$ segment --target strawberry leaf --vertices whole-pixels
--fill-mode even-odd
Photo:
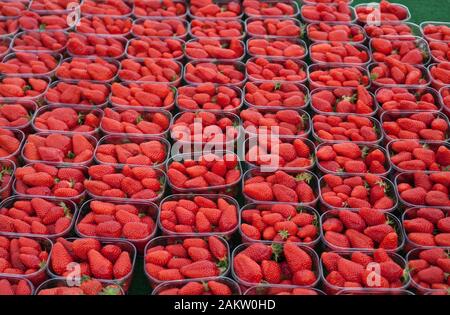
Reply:
[[[274,261],[278,261],[283,250],[283,248],[282,244],[276,243],[275,243],[271,245],[272,249],[272,258]]]

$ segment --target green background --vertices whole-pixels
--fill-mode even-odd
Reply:
[[[408,7],[412,15],[410,22],[418,24],[424,21],[443,21],[445,22],[450,21],[449,17],[450,7],[450,0],[395,0],[391,2],[402,3]],[[128,294],[137,295],[147,295],[152,293],[146,277],[143,271],[143,257],[138,256],[136,263],[133,282]],[[361,3],[374,2],[369,0],[356,0],[351,4],[354,6]]]

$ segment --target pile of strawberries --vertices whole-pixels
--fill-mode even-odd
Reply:
[[[325,174],[320,181],[320,196],[323,206],[330,208],[342,208],[359,209],[365,207],[372,207],[381,210],[390,210],[396,205],[397,201],[393,185],[389,180],[380,176],[372,174],[367,174],[363,176]]]
[[[95,279],[91,279],[87,277],[79,286],[69,286],[62,280],[49,280],[43,284],[44,287],[39,290],[35,295],[52,296],[60,296],[86,295],[94,296],[101,295],[122,295],[123,291],[118,285],[114,284],[109,284],[105,282]]]
[[[253,166],[269,167],[272,166],[281,169],[309,169],[313,167],[314,163],[312,148],[314,146],[310,140],[297,138],[292,141],[290,139],[268,138],[269,143],[266,143],[263,139],[252,137],[247,140],[248,145],[246,149],[245,161]]]
[[[428,249],[417,249],[408,253],[408,262],[407,260],[408,267],[411,271],[412,284],[416,287],[419,292],[423,293],[430,289],[441,291],[445,296],[445,292],[448,288],[448,285],[446,281],[446,275],[449,270],[448,265],[450,261],[448,257],[449,253],[448,248],[432,248]]]
[[[67,235],[71,228],[76,210],[75,205],[69,201],[54,199],[13,197],[4,201],[0,210],[0,231],[6,233],[45,235]]]
[[[409,281],[406,270],[405,262],[400,256],[388,253],[384,250],[380,248],[372,252],[356,251],[350,253],[328,252],[324,252],[321,257],[321,261],[324,269],[324,275],[326,283],[326,291],[331,294],[336,293],[339,289],[346,288],[368,288],[377,289],[401,288],[405,286]],[[378,264],[380,268],[375,271],[376,274],[371,277],[368,275],[372,273],[371,264]]]
[[[122,167],[109,164],[91,165],[88,170],[89,179],[84,180],[84,185],[87,191],[91,196],[100,197],[118,198],[123,199],[155,199],[161,196],[164,190],[165,176],[160,170],[147,166],[135,166],[125,165]]]
[[[84,206],[89,209],[82,209],[86,212],[80,215],[76,228],[84,236],[91,237],[124,238],[132,241],[145,239],[153,233],[156,226],[149,206],[137,203],[125,204],[121,202],[107,202],[94,200]]]
[[[450,217],[448,217],[449,209],[429,208],[411,208],[404,212],[402,223],[408,239],[413,245],[420,246],[450,246]]]
[[[51,242],[47,239],[34,238],[24,237],[0,236],[0,248],[2,253],[2,257],[0,257],[0,272],[2,275],[13,276],[21,275],[22,277],[31,281],[35,285],[40,283],[45,280],[47,276],[45,271],[48,263],[51,247]]]
[[[0,295],[123,295],[132,287],[131,280],[148,280],[154,295],[207,295],[262,294],[299,295],[394,293],[399,294],[447,294],[450,285],[448,277],[450,162],[450,61],[449,26],[443,22],[415,22],[406,6],[386,0],[355,5],[351,0],[100,0],[0,0],[0,275]],[[81,267],[76,286],[62,278],[72,275],[74,265]]]
[[[396,178],[397,189],[400,200],[404,202],[406,205],[429,206],[435,206],[450,207],[450,201],[448,191],[449,184],[450,184],[447,172],[406,172],[404,173],[400,173]]]
[[[400,227],[394,216],[385,214],[377,209],[371,208],[362,208],[358,211],[342,210],[335,211],[331,210],[322,216],[322,225],[324,240],[328,248],[340,250],[351,249],[371,249],[380,248],[391,251],[396,251],[398,247],[403,245],[402,233],[398,231]]]
[[[79,263],[81,276],[87,276],[96,279],[110,280],[115,279],[127,281],[132,272],[135,256],[134,249],[129,247],[127,242],[103,243],[97,239],[91,238],[69,239],[58,238],[53,246],[52,253],[49,264],[49,272],[58,276],[66,276],[70,271],[70,264],[74,262]]]
[[[286,241],[308,243],[313,243],[318,237],[320,232],[318,228],[318,216],[314,210],[307,208],[297,208],[293,205],[286,203],[278,204],[250,204],[242,211],[241,216],[242,220],[240,227],[242,233],[243,239],[247,239],[251,241],[259,240],[276,241]]]
[[[252,170],[249,170],[243,180],[243,193],[245,198],[259,202],[269,201],[270,202],[285,202],[311,204],[317,200],[317,178],[311,173],[307,171],[302,172],[290,171],[277,171],[272,173],[268,172],[260,172]]]
[[[151,281],[152,285],[158,284],[165,281],[188,279],[195,279],[216,277],[227,272],[229,268],[229,249],[224,239],[216,236],[210,236],[206,238],[193,237],[187,237],[173,238],[163,237],[157,238],[153,241],[149,242],[147,246],[144,259],[145,263],[145,270]]]
[[[187,280],[174,285],[168,284],[169,285],[164,284],[160,285],[153,293],[155,295],[171,295],[169,296],[178,295],[227,295],[225,296],[231,295],[237,291],[235,287],[230,283],[228,283],[224,280],[212,280],[205,282],[207,283],[193,280]]]
[[[238,209],[231,199],[224,196],[218,195],[216,200],[199,195],[189,199],[184,199],[174,200],[169,197],[161,202],[160,211],[158,219],[161,227],[170,233],[196,233],[200,234],[209,233],[218,233],[228,235],[234,231],[237,227],[238,221]]]
[[[319,145],[316,150],[316,155],[318,162],[318,167],[330,173],[340,173],[344,172],[348,174],[359,174],[363,173],[386,174],[389,169],[388,162],[385,151],[381,147],[375,146],[362,146],[350,142],[346,143],[337,143],[332,145],[324,144]]]
[[[197,156],[190,156],[176,155],[170,160],[167,166],[167,173],[169,184],[175,191],[188,192],[194,191],[199,193],[214,189],[227,191],[230,194],[232,186],[236,186],[242,177],[241,169],[239,163],[238,158],[235,154],[229,153],[219,156],[213,153]]]
[[[52,196],[62,198],[74,198],[83,194],[85,190],[84,183],[83,183],[87,175],[86,169],[82,167],[71,167],[55,166],[42,163],[34,163],[16,169],[15,175],[16,179],[14,188],[17,194],[36,196]]]
[[[233,273],[237,279],[241,281],[247,286],[256,285],[262,282],[273,284],[305,286],[313,286],[318,280],[318,261],[317,254],[308,247],[304,247],[293,242],[287,242],[283,245],[275,243],[271,245],[263,243],[247,244],[240,245],[233,255]]]

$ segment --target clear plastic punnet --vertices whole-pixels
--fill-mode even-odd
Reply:
[[[368,22],[374,23],[378,22],[391,21],[383,16],[384,12],[381,12],[379,3],[375,2],[369,3],[363,3],[353,6],[356,13],[357,21],[361,24],[368,24]],[[392,3],[390,4],[400,8],[404,10],[405,14],[404,18],[398,18],[393,22],[405,22],[411,20],[411,14],[409,8],[405,5],[397,3]],[[362,16],[361,12],[368,11],[363,14]]]
[[[341,24],[333,22],[323,23],[325,22],[316,22],[314,23],[310,23],[306,28],[306,33],[307,37],[314,43],[321,42],[348,42],[358,44],[364,44],[366,40],[367,36],[365,31],[362,26],[355,24]]]
[[[336,286],[327,281],[327,276],[330,271],[327,271],[322,258],[321,259],[321,263],[323,271],[323,286],[326,293],[331,295],[340,294],[344,290],[356,290],[357,293],[359,289],[362,295],[372,293],[370,294],[391,295],[387,292],[393,292],[407,289],[410,283],[410,278],[406,262],[404,258],[398,254],[394,253],[387,253],[390,259],[402,269],[403,269],[403,274],[400,278],[401,283],[399,283],[397,287],[391,289],[384,287],[377,287],[377,279],[376,275],[372,276],[367,276],[367,285],[373,284],[373,287],[368,286],[363,288],[359,287],[343,286]],[[359,250],[358,251],[333,251],[330,253],[337,254],[346,259],[351,260],[352,255],[356,252],[370,256],[372,259],[374,256],[374,251]],[[374,268],[381,267],[375,265],[372,267],[368,265],[367,270],[377,270]],[[380,282],[378,286],[382,285]]]
[[[308,206],[315,209],[319,198],[319,181],[316,175],[311,172],[307,171],[291,171],[286,170],[284,172],[293,177],[294,180],[299,181],[303,181],[307,183],[311,188],[314,194],[314,200],[307,202],[303,202],[299,201],[293,203],[299,206]],[[242,181],[242,189],[244,190],[245,184],[246,186],[246,181],[254,177],[262,177],[266,180],[268,176],[274,175],[275,171],[265,171],[261,168],[257,168],[255,169],[251,169],[245,172]],[[284,201],[277,201],[275,197],[271,200],[262,200],[254,199],[244,192],[243,193],[246,203],[261,203],[273,205]]]
[[[315,276],[315,281],[306,286],[299,285],[298,287],[305,288],[313,288],[317,286],[320,281],[322,277],[322,269],[320,265],[319,257],[315,251],[309,247],[302,245],[294,244],[299,248],[306,254],[310,257],[311,261],[311,270]],[[242,279],[237,275],[237,271],[234,262],[236,257],[243,251],[248,248],[252,244],[242,244],[234,248],[232,254],[232,258],[231,265],[232,263],[231,272],[232,276],[236,281],[244,292],[250,288],[261,284],[265,284],[263,281],[259,283],[252,282],[248,282]],[[280,246],[282,251],[284,245],[279,244],[271,242],[259,242],[259,244],[263,244],[269,246]],[[277,287],[289,289],[293,287],[291,285],[287,285],[279,284]],[[285,258],[278,257],[279,263],[285,261]]]
[[[306,11],[310,11],[317,6],[315,5],[303,4],[300,10],[300,14],[303,21],[309,24],[316,22],[332,22],[344,24],[351,24],[356,22],[357,18],[357,14],[352,6],[348,5],[347,8],[349,13],[343,13],[338,11],[338,7],[342,4],[340,3],[330,3],[332,4],[327,4],[328,10],[323,12],[329,14],[325,17],[327,18],[323,18],[319,11],[316,10],[314,15],[310,13],[305,15]],[[329,11],[334,7],[334,11],[339,13],[339,18]],[[348,19],[343,18],[344,14],[347,14]]]
[[[320,215],[314,208],[307,206],[298,206],[298,204],[283,203],[273,204],[267,204],[263,203],[250,203],[240,208],[240,217],[241,215],[239,230],[240,235],[242,239],[242,243],[257,243],[263,241],[272,241],[276,243],[284,243],[293,239],[283,238],[284,233],[288,231],[282,230],[278,231],[278,235],[282,237],[275,240],[268,240],[264,238],[264,234],[258,239],[257,239],[245,234],[242,227],[243,224],[249,224],[249,221],[245,220],[243,212],[247,211],[248,209],[250,214],[257,213],[255,210],[262,214],[267,212],[270,218],[270,214],[279,213],[271,210],[273,208],[277,207],[279,209],[283,206],[290,207],[288,208],[295,207],[296,214],[308,214],[308,220],[312,219],[311,224],[315,226],[317,230],[317,233],[315,237],[308,237],[301,241],[294,241],[294,242],[314,249],[319,246],[321,229],[320,224]],[[296,222],[295,216],[284,218],[285,221]],[[302,229],[309,224],[300,227],[297,223],[299,233],[301,233]],[[292,236],[296,235],[289,235]]]
[[[205,288],[205,295],[215,295],[213,291],[208,287],[208,282],[213,281],[225,285],[229,288],[231,295],[241,295],[241,291],[239,286],[233,279],[221,276],[219,277],[206,278],[201,280],[182,280],[170,282],[163,282],[153,289],[152,295],[184,295],[179,290],[184,286],[192,282],[201,283]]]
[[[364,95],[359,95],[360,88],[344,87],[323,87],[312,90],[310,93],[311,97],[311,109],[316,113],[320,115],[327,115],[331,114],[344,116],[350,114],[355,114],[370,117],[374,116],[378,110],[378,106],[374,94],[364,89],[364,91],[368,93]],[[347,101],[354,105],[354,112],[349,112],[344,105],[348,104]],[[334,96],[328,100],[327,96]],[[343,101],[341,106],[336,106]],[[329,102],[333,100],[336,102]],[[364,107],[359,105],[366,105]],[[367,94],[368,98],[365,98]]]
[[[0,105],[19,105],[28,112],[27,113],[26,117],[22,117],[13,121],[9,121],[9,123],[4,122],[4,121],[0,123],[0,128],[11,129],[17,129],[27,134],[31,132],[32,128],[32,120],[37,109],[38,109],[38,105],[34,101],[22,100],[0,100]],[[26,118],[25,120],[21,118]]]
[[[233,38],[243,40],[246,36],[245,26],[245,22],[240,20],[216,19],[210,18],[212,19],[196,19],[189,22],[189,34],[188,34],[190,38],[218,38],[229,39]]]
[[[418,24],[410,22],[383,21],[380,25],[365,25],[364,29],[366,32],[368,38],[387,38],[401,36],[421,36],[421,30]]]
[[[155,289],[158,285],[165,284],[177,284],[184,280],[184,279],[192,281],[202,281],[211,277],[202,277],[198,278],[196,277],[191,278],[180,275],[182,279],[172,280],[161,280],[156,278],[157,270],[152,270],[156,266],[150,263],[146,257],[150,251],[155,250],[159,248],[162,249],[167,246],[174,245],[182,245],[186,240],[190,241],[192,239],[201,239],[208,243],[208,238],[214,235],[199,237],[195,234],[189,234],[191,235],[175,236],[161,236],[154,238],[148,242],[144,250],[144,271],[151,287]],[[226,249],[225,257],[220,261],[215,258],[211,258],[218,268],[219,274],[218,276],[227,277],[230,271],[231,259],[230,248],[228,242],[220,236],[215,236],[217,240],[221,242]]]
[[[419,248],[424,249],[438,247],[445,247],[444,243],[439,243],[435,241],[440,239],[444,242],[447,234],[448,234],[445,229],[445,221],[447,221],[450,214],[450,209],[446,209],[441,207],[421,206],[423,207],[415,207],[406,209],[401,216],[401,221],[405,236],[405,246],[404,251],[408,252],[414,249]],[[419,224],[425,224],[427,231],[425,232],[418,232],[416,223]],[[436,214],[438,215],[434,218],[432,216]],[[430,228],[434,228],[432,232]],[[441,237],[437,236],[441,233]]]
[[[5,80],[13,80],[17,81],[11,85],[15,85],[20,89],[13,91],[14,94],[10,94],[7,96],[0,96],[0,102],[5,101],[34,101],[36,104],[41,105],[43,101],[45,94],[49,87],[51,80],[51,78],[47,76],[41,76],[26,74],[28,75],[16,74],[9,74],[0,78],[0,85],[5,84]]]
[[[63,31],[50,31],[26,31],[20,32],[15,35],[11,44],[12,52],[40,52],[61,53],[65,51],[69,37],[68,33]]]
[[[61,54],[48,54],[46,55],[51,55],[55,60],[55,66],[54,68],[47,72],[33,72],[32,65],[28,65],[31,71],[27,73],[23,67],[18,68],[17,72],[9,72],[7,73],[16,74],[20,74],[42,76],[47,76],[52,77],[58,68],[63,58]],[[2,64],[8,64],[8,61],[14,60],[18,60],[17,53],[13,53],[6,55],[3,59]],[[22,54],[21,58],[34,57],[39,58],[39,53],[22,53]],[[37,56],[32,56],[35,55]]]
[[[200,37],[202,38],[194,38],[186,41],[185,50],[185,56],[190,60],[197,61],[239,61],[243,60],[246,55],[246,47],[244,42],[240,40],[234,39],[210,38]],[[241,50],[239,55],[234,55],[229,56],[228,54],[235,53],[239,49]],[[201,46],[202,48],[198,47]]]
[[[445,259],[450,253],[450,247],[436,248],[438,247],[432,247],[430,248],[417,248],[408,252],[405,259],[410,270],[411,284],[411,289],[415,290],[417,294],[422,295],[434,295],[432,294],[442,295],[443,288],[439,289],[440,284],[446,289],[446,284],[437,282],[435,284],[422,281],[418,274],[421,270],[429,270],[435,272],[440,276],[444,271],[437,265],[436,258],[440,257]],[[426,251],[428,254],[421,254]],[[432,288],[436,286],[436,290]],[[444,282],[445,280],[445,274],[444,276]],[[429,279],[433,281],[431,277]],[[426,276],[425,272],[424,279]],[[443,295],[449,294],[447,293]]]
[[[385,196],[392,200],[392,206],[385,208],[379,208],[380,211],[385,212],[393,212],[397,207],[398,202],[398,198],[396,190],[393,182],[386,177],[376,175],[352,175],[341,174],[337,175],[331,175],[340,177],[343,181],[355,179],[359,181],[357,177],[361,178],[364,186],[370,186],[365,177],[369,176],[369,179],[375,178],[378,181],[375,184],[384,188]],[[348,204],[348,202],[339,205],[338,203],[334,204],[330,204],[329,202],[325,201],[324,193],[329,192],[331,187],[328,187],[324,176],[319,179],[320,197],[320,211],[322,212],[338,208],[342,208],[348,210],[358,210],[361,206],[356,207],[352,207],[352,204]],[[375,206],[375,203],[370,203],[371,208]],[[366,204],[367,208],[370,206]]]
[[[126,126],[121,130],[116,129],[116,126],[112,127],[108,127],[106,122],[103,119],[100,124],[100,129],[103,134],[108,135],[129,135],[133,136],[150,135],[158,136],[164,138],[168,137],[172,119],[172,115],[170,111],[164,109],[154,108],[125,108],[115,107],[106,110],[104,117],[108,117],[108,111],[114,112],[114,117],[117,113],[122,116],[126,116],[129,110],[134,114],[129,116],[132,117],[136,113],[138,113],[137,117],[134,123],[138,129],[130,129],[127,127],[130,122],[126,121],[126,117],[121,121],[126,122]],[[138,126],[141,121],[150,122],[154,123],[154,116],[161,114],[166,117],[168,122],[169,122],[167,128],[161,128],[161,132],[149,134],[145,133],[145,129],[141,130]],[[138,130],[142,131],[139,133],[134,131]]]
[[[450,28],[450,22],[432,21],[424,21],[419,25],[422,36],[429,42],[433,41],[437,41],[450,42],[450,38],[448,39],[447,40],[448,34],[444,32],[440,32],[435,28]]]
[[[42,260],[38,270],[28,274],[12,273],[0,273],[0,277],[9,277],[13,279],[27,279],[36,287],[48,278],[46,271],[49,264],[49,255],[51,255],[53,244],[51,240],[47,238],[38,236],[31,237],[18,235],[14,236],[4,235],[6,236],[0,236],[0,238],[6,238],[9,244],[10,244],[12,240],[16,240],[18,247],[25,247],[31,243],[36,246],[40,246],[39,251],[46,253],[42,255]],[[20,240],[22,239],[23,246],[20,246]]]
[[[188,153],[173,154],[166,162],[166,170],[170,169],[171,164],[175,162],[182,163],[185,161],[198,160],[203,157],[207,160],[209,155],[215,160],[217,155],[220,158],[233,157],[234,160],[238,161],[235,169],[239,171],[239,178],[229,183],[220,185],[196,188],[186,188],[177,186],[172,181],[169,175],[168,184],[173,194],[185,194],[189,193],[202,194],[225,194],[233,197],[237,195],[239,190],[240,185],[243,172],[238,158],[236,154],[230,151],[216,150],[213,148],[209,148],[200,152],[195,150]],[[214,160],[208,162],[214,164]]]
[[[143,37],[178,38],[184,40],[186,39],[188,35],[189,23],[185,20],[181,19],[177,17],[147,17],[137,19],[133,22],[133,26],[131,32],[132,35],[137,38]]]
[[[124,292],[127,292],[131,284],[132,280],[137,257],[137,251],[135,246],[131,242],[124,240],[98,239],[102,247],[109,245],[114,245],[118,247],[123,251],[128,252],[131,262],[131,269],[128,274],[118,279],[101,279],[93,277],[93,279],[102,280],[106,281],[106,283],[120,285]],[[68,279],[67,277],[56,274],[53,268],[51,263],[46,266],[48,275],[53,279],[64,280]],[[80,238],[66,238],[67,241],[72,242]],[[52,261],[53,256],[50,255],[49,261]],[[77,280],[77,277],[73,277],[72,280]],[[80,277],[83,278],[84,274],[81,274]]]
[[[31,196],[17,195],[3,200],[0,204],[0,208],[10,209],[14,207],[14,203],[22,201],[30,201],[36,198],[40,198],[52,203],[56,206],[63,207],[66,217],[70,218],[70,225],[65,228],[64,230],[59,233],[39,234],[31,233],[20,233],[1,231],[2,235],[14,236],[37,237],[44,237],[49,239],[53,241],[60,237],[64,237],[70,234],[71,230],[74,225],[75,219],[78,214],[78,208],[74,202],[68,199],[62,198],[58,198],[47,196]],[[36,220],[36,217],[32,218]]]
[[[1,127],[0,128],[0,135],[5,135],[13,137],[19,142],[15,151],[11,152],[2,153],[2,155],[1,159],[6,159],[11,160],[14,164],[19,165],[19,158],[22,146],[25,141],[26,138],[25,133],[17,129],[9,129]]]
[[[5,276],[0,276],[0,281],[4,280],[8,281],[11,286],[15,286],[19,285],[19,283],[23,285],[20,287],[20,291],[16,289],[16,292],[14,292],[14,295],[20,295],[24,296],[29,295],[34,295],[35,291],[35,287],[34,286],[29,280],[24,278],[22,279],[17,277]],[[26,293],[25,290],[29,290]]]
[[[378,69],[381,66],[388,66],[384,63],[370,63],[367,68],[370,74],[371,84],[371,88],[375,90],[379,88],[385,87],[390,88],[400,87],[411,88],[424,88],[428,87],[431,83],[431,79],[430,74],[427,68],[421,65],[410,65],[417,69],[421,72],[421,78],[418,79],[418,83],[411,84],[407,83],[403,84],[395,83],[395,80],[391,77],[378,78],[378,74],[372,72],[374,69]],[[378,81],[384,79],[389,79],[390,83],[382,83]],[[391,82],[394,81],[394,83]]]
[[[408,60],[403,59],[411,49],[408,49],[408,51],[399,53],[395,48],[390,54],[386,55],[378,51],[374,46],[374,42],[377,39],[371,39],[368,46],[374,62],[383,62],[383,58],[390,56],[399,57],[401,62],[407,63],[415,65],[425,65],[429,63],[431,59],[431,56],[429,44],[425,40],[420,37],[411,35],[411,36],[402,35],[404,36],[391,36],[386,40],[389,40],[394,47],[398,46],[402,49],[402,43],[412,43],[420,52],[422,57],[421,61],[416,63]]]
[[[326,86],[339,87],[344,86],[351,87],[355,87],[359,85],[362,85],[368,88],[370,85],[369,73],[365,67],[358,66],[345,64],[334,65],[316,64],[312,64],[308,66],[308,79],[309,85],[311,90],[322,87]],[[353,73],[352,75],[349,71],[347,77],[343,72],[347,69]],[[324,80],[317,81],[316,76],[322,79],[326,79],[329,80],[324,83]],[[338,78],[337,72],[341,73]],[[334,76],[329,73],[334,72]],[[358,72],[357,77],[356,76],[356,72]],[[344,81],[337,80],[339,79],[344,80]]]
[[[103,202],[109,203],[115,205],[127,205],[136,207],[138,209],[140,217],[149,216],[153,220],[154,224],[150,233],[145,238],[137,239],[132,239],[124,237],[118,238],[112,238],[104,237],[93,235],[89,235],[85,233],[78,227],[80,223],[85,222],[82,220],[87,220],[86,216],[92,216],[93,212],[90,207],[91,203],[96,200],[100,200],[101,198],[97,198],[86,201],[81,207],[78,214],[76,220],[75,226],[75,230],[76,234],[83,238],[88,238],[93,237],[101,239],[110,240],[126,240],[132,243],[136,247],[138,254],[142,254],[145,246],[149,240],[155,237],[157,233],[157,228],[156,224],[158,213],[158,206],[154,203],[150,201],[146,200],[141,200],[125,199],[121,201],[117,199],[113,198],[107,198],[101,199],[102,203]]]
[[[308,53],[307,45],[302,39],[298,38],[280,38],[276,36],[265,36],[263,37],[255,37],[249,38],[246,42],[246,49],[249,56],[254,57],[265,57],[284,60],[285,59],[290,59],[301,60],[305,59]]]
[[[311,60],[313,63],[329,65],[348,65],[365,66],[370,63],[372,59],[371,54],[368,48],[361,44],[345,43],[346,42],[340,43],[341,42],[335,43],[334,42],[328,43],[316,42],[309,46],[309,53]],[[343,59],[339,61],[329,61],[328,56],[333,55],[331,54],[335,54],[334,58],[339,56]],[[347,52],[347,54],[351,53],[354,55],[348,56],[342,56],[343,50],[344,48]],[[359,62],[356,60],[364,57],[368,60]],[[326,59],[326,61],[318,59],[318,58],[322,58]],[[349,60],[350,56],[352,58]],[[334,49],[336,53],[333,51]],[[348,58],[347,60],[344,58]]]
[[[81,288],[83,281],[81,281],[74,286],[73,281],[68,281],[65,279],[54,278],[56,279],[49,279],[44,282],[39,286],[35,289],[35,295],[64,295],[68,294],[73,295],[94,295],[90,291],[89,294],[85,293]],[[101,291],[97,295],[126,295],[121,285],[108,280],[99,280],[95,279],[101,283],[102,287]]]
[[[338,165],[329,165],[325,162],[336,161],[336,159],[332,160],[322,160],[322,162],[318,156],[318,153],[323,147],[328,146],[333,146],[333,144],[323,143],[316,146],[315,150],[315,154],[317,167],[322,174],[345,175],[362,175],[370,173],[375,175],[388,176],[391,170],[391,165],[389,162],[388,154],[384,147],[377,145],[372,144],[370,145],[362,144],[358,144],[358,146],[361,151],[361,159],[364,163],[366,167],[365,172],[351,171],[347,171],[345,163],[337,168],[334,167]],[[383,167],[384,171],[378,172],[373,173],[370,168],[371,164],[366,158],[366,156],[375,151],[380,151],[384,158],[384,163],[379,165]],[[343,155],[338,154],[338,156],[345,158]]]
[[[251,169],[261,167],[271,162],[271,157],[276,157],[278,154],[277,170],[289,170],[296,171],[307,170],[311,171],[316,166],[316,159],[314,158],[315,146],[314,142],[306,138],[292,137],[282,137],[282,136],[271,139],[271,137],[266,138],[261,136],[249,135],[244,143],[245,155],[245,169]],[[286,161],[280,153],[279,144],[287,147],[287,144],[291,144],[295,148],[297,145],[304,150],[304,145],[299,146],[299,141],[304,142],[302,143],[308,147],[308,156],[298,156],[300,152],[296,152],[297,156],[294,160]],[[279,149],[273,149],[274,144]]]
[[[244,293],[244,295],[254,296],[257,295],[263,296],[272,295],[304,295],[302,296],[311,295],[327,295],[322,291],[315,288],[306,288],[295,286],[287,286],[275,284],[259,284],[261,285],[254,286],[247,289]]]
[[[33,119],[32,124],[33,129],[37,132],[42,132],[57,131],[58,133],[79,134],[90,135],[98,138],[99,130],[99,125],[96,126],[97,127],[90,126],[91,130],[81,131],[77,131],[77,128],[85,124],[85,119],[86,115],[94,115],[97,119],[99,124],[101,120],[104,115],[102,110],[97,108],[89,108],[86,106],[71,106],[70,108],[74,110],[78,118],[78,124],[75,129],[69,130],[64,130],[58,129],[52,130],[47,124],[47,128],[43,127],[41,120],[45,120],[52,116],[51,112],[56,109],[61,108],[61,106],[57,105],[46,105],[41,107],[36,111]]]
[[[262,7],[258,9],[254,8],[250,6],[246,7],[244,3],[243,7],[243,11],[247,17],[272,18],[280,17],[284,18],[285,17],[295,18],[299,13],[299,6],[296,1],[286,0],[277,1],[273,0],[261,0],[263,1],[258,1]],[[276,6],[279,2],[281,6],[282,5],[291,7],[292,13],[288,13],[288,14]]]
[[[33,135],[45,138],[51,135],[57,134],[66,137],[70,138],[72,140],[74,136],[78,136],[83,137],[89,142],[94,150],[91,155],[87,156],[83,155],[83,161],[75,162],[71,157],[75,154],[71,151],[67,152],[67,156],[59,158],[63,159],[54,159],[57,157],[52,155],[47,155],[44,160],[37,160],[33,157],[29,157],[27,151],[27,145],[30,141],[29,137],[25,142],[21,152],[21,156],[27,164],[34,163],[41,163],[54,165],[77,166],[88,166],[92,164],[94,157],[94,152],[97,145],[97,140],[95,137],[88,135],[77,135],[73,133],[59,133],[54,131],[52,132],[42,132],[36,133]],[[42,158],[40,154],[38,158]]]
[[[95,159],[97,163],[109,164],[117,166],[122,167],[126,164],[132,166],[150,166],[156,168],[161,168],[167,161],[171,151],[171,146],[169,142],[164,138],[156,136],[150,135],[106,135],[98,141],[97,149],[94,154]],[[99,147],[103,145],[112,145],[135,144],[140,145],[145,142],[149,142],[151,141],[156,141],[161,143],[164,148],[165,154],[164,160],[158,162],[158,161],[153,162],[151,161],[145,164],[140,164],[121,162],[120,160],[116,160],[116,162],[108,161],[98,157]]]
[[[79,204],[84,201],[86,196],[86,192],[84,186],[78,194],[74,196],[68,197],[55,196],[53,192],[45,194],[44,193],[40,194],[34,192],[28,193],[27,188],[34,188],[31,185],[29,186],[25,184],[21,181],[16,178],[13,185],[14,193],[18,196],[22,197],[31,198],[35,197],[38,198],[47,198],[61,200],[66,200],[74,202],[75,204]],[[64,173],[64,169],[68,169],[80,171],[84,175],[84,179],[88,177],[88,168],[84,166],[74,166],[54,165],[56,166],[51,166]],[[47,162],[44,163],[35,163],[27,164],[23,166],[24,168],[33,167],[33,168],[38,164],[43,165],[47,165]],[[54,188],[61,180],[56,174]],[[75,182],[72,177],[70,184],[75,188]],[[81,181],[77,183],[82,183]],[[33,186],[38,187],[40,186]]]
[[[12,195],[13,189],[13,184],[14,180],[13,175],[15,174],[16,166],[14,162],[10,160],[6,159],[0,158],[0,187],[1,185],[0,192],[0,200],[4,200]]]
[[[174,231],[167,228],[162,224],[161,219],[161,212],[164,207],[165,202],[169,204],[175,202],[182,199],[192,201],[197,197],[205,198],[217,204],[217,200],[221,199],[225,201],[230,205],[234,206],[236,213],[236,217],[238,217],[239,205],[235,198],[222,194],[177,194],[173,195],[170,195],[161,200],[158,212],[159,213],[158,220],[158,227],[162,230],[163,235],[174,236],[179,236],[185,234],[192,234]],[[220,236],[226,239],[230,239],[237,230],[240,223],[237,221],[235,226],[230,229],[226,231],[210,232],[205,233],[197,230],[195,234],[199,236],[204,236],[215,235]]]

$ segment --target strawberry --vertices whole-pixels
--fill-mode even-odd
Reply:
[[[91,249],[90,251],[89,249],[87,256],[88,256],[89,266],[93,276],[100,279],[112,279],[113,277],[113,264],[103,256],[96,250],[95,249]]]
[[[256,183],[252,184],[248,184],[244,186],[243,192],[253,199],[263,201],[269,201],[273,199],[274,198],[273,194],[272,189],[267,183]]]
[[[186,277],[190,278],[194,278],[211,277],[217,276],[221,273],[220,272],[216,265],[212,262],[207,260],[201,260],[182,267],[180,269],[181,274]]]
[[[51,258],[51,264],[53,272],[54,272],[58,275],[63,275],[67,270],[67,265],[74,261],[66,249],[61,243],[57,242],[56,242],[53,247]]]
[[[121,279],[125,277],[131,273],[132,269],[132,264],[130,256],[128,252],[126,251],[122,251],[122,252],[115,262],[113,268],[113,270],[114,278],[119,279]]]
[[[233,261],[233,265],[234,271],[239,278],[246,282],[251,283],[260,283],[263,278],[263,273],[261,267],[253,260],[245,254],[240,254],[235,256]]]
[[[89,238],[85,238],[87,239],[77,239],[72,242],[72,250],[74,255],[83,260],[86,260],[88,252],[92,249],[98,251],[100,251],[101,247],[101,245],[99,241],[95,239]]]
[[[310,256],[302,249],[292,243],[288,242],[284,245],[283,252],[287,262],[291,271],[295,272],[300,270],[311,269],[312,267],[312,260]]]

